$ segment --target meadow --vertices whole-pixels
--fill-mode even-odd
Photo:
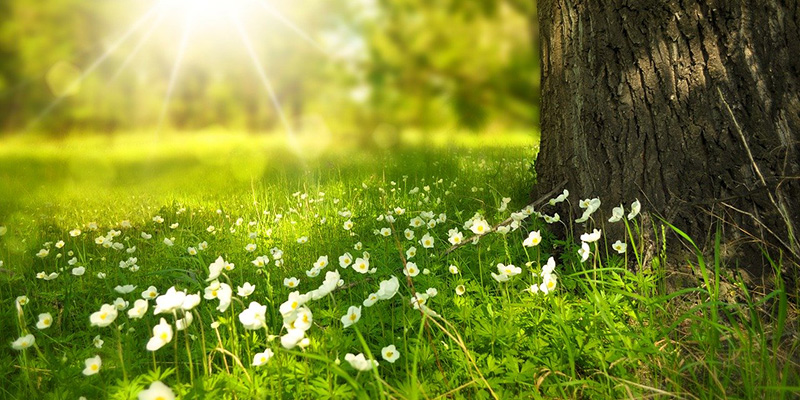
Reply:
[[[439,399],[542,398],[792,398],[799,392],[796,293],[786,293],[779,259],[774,262],[775,280],[757,290],[718,257],[691,256],[679,269],[667,267],[664,247],[646,253],[643,236],[682,235],[677,227],[662,228],[640,217],[641,203],[605,204],[590,193],[561,193],[530,207],[537,138],[529,133],[481,136],[455,134],[407,135],[388,146],[364,147],[351,138],[294,142],[272,136],[210,133],[164,135],[155,143],[146,135],[64,137],[60,140],[18,136],[0,140],[0,336],[0,398],[60,399],[279,398]],[[568,215],[563,204],[579,204],[584,215]]]

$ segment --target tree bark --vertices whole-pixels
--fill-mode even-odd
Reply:
[[[721,225],[730,256],[746,260],[747,254],[762,256],[757,249],[739,247],[744,243],[760,243],[796,258],[800,253],[796,239],[800,223],[800,163],[797,150],[800,133],[800,11],[797,0],[540,0],[538,9],[542,44],[542,140],[537,165],[537,192],[544,193],[566,178],[570,192],[582,198],[600,196],[606,220],[612,207],[639,199],[643,209],[666,220],[690,235],[702,247]]]

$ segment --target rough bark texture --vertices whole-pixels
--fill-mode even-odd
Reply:
[[[800,135],[800,11],[797,0],[540,0],[538,9],[542,44],[542,141],[537,166],[537,192],[546,192],[566,178],[570,192],[582,198],[600,196],[606,219],[612,207],[639,198],[644,209],[665,218],[702,244],[712,237],[717,221],[723,221],[723,234],[735,258],[754,251],[735,246],[762,238],[771,243],[771,250],[800,254],[792,238],[800,227],[800,164],[797,148]]]

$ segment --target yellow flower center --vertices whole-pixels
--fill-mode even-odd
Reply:
[[[387,358],[391,358],[393,356],[393,352],[389,351],[386,354]]]
[[[308,316],[307,314],[303,314],[303,318],[302,319],[304,323],[308,323],[309,321]]]
[[[295,283],[292,281],[290,281],[288,286],[290,287],[294,287]]]
[[[351,314],[349,317],[349,318],[351,321],[355,321],[357,317],[357,315],[355,314]]]
[[[98,365],[96,364],[92,364],[90,368],[91,370],[96,371],[99,369]]]
[[[549,288],[553,288],[554,287],[554,283],[553,281],[549,281],[547,284],[548,289]]]
[[[214,290],[211,292],[212,296],[216,297],[217,296],[217,292],[218,291]]]
[[[292,303],[291,302],[291,307],[292,309],[296,309],[298,306],[298,302],[296,301]]]
[[[43,321],[44,326],[45,325],[49,325],[51,324],[51,320],[49,318],[45,318]]]
[[[102,320],[105,320],[107,318],[107,314],[106,313],[102,313],[100,316],[101,321]]]
[[[169,335],[165,332],[163,332],[162,334],[161,332],[161,336],[160,334],[162,340],[166,341],[168,336]]]

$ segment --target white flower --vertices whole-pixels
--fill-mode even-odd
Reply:
[[[129,303],[122,298],[120,297],[119,297],[114,301],[113,305],[119,310],[123,310],[127,307]]]
[[[85,361],[85,367],[83,371],[82,370],[83,375],[89,376],[98,373],[102,365],[102,361],[99,355],[94,356],[96,357],[88,358]]]
[[[496,281],[501,283],[506,282],[510,279],[508,275],[502,273],[498,274],[492,272],[491,275]]]
[[[563,202],[569,195],[569,191],[565,189],[562,194],[553,199],[552,198],[549,202],[550,205],[554,205],[558,203]]]
[[[195,294],[187,294],[182,304],[181,303],[181,308],[185,311],[189,311],[200,304],[201,298],[199,292]]]
[[[49,313],[42,313],[38,315],[38,320],[36,324],[37,329],[41,329],[40,330],[49,328],[52,324],[52,315]]]
[[[164,318],[160,318],[160,323],[153,328],[153,337],[147,342],[146,349],[149,351],[155,351],[159,349],[167,344],[172,340],[173,334],[172,326],[168,324]]]
[[[400,356],[399,352],[394,345],[390,345],[385,347],[381,350],[381,354],[383,359],[393,364]]]
[[[580,236],[581,241],[588,243],[591,243],[596,241],[600,239],[601,235],[601,230],[597,229],[594,229],[592,233],[585,233]]]
[[[115,306],[108,304],[103,304],[100,309],[100,310],[90,315],[90,323],[92,326],[105,327],[109,326],[116,318],[118,314],[117,308]]]
[[[137,299],[134,303],[133,307],[127,311],[128,317],[132,319],[137,319],[141,318],[146,314],[149,304],[146,300],[142,299]]]
[[[506,265],[502,263],[498,263],[497,266],[498,272],[507,276],[512,277],[517,275],[521,273],[522,271],[520,267],[517,267],[512,264]]]
[[[618,239],[613,245],[612,243],[612,248],[620,254],[624,254],[625,253],[627,248],[627,244],[622,242]]]
[[[380,233],[381,236],[387,237],[391,235],[391,229],[387,227],[383,227],[385,228],[381,228]]]
[[[457,285],[455,289],[455,293],[460,296],[464,294],[466,291],[466,289],[464,285]]]
[[[146,300],[155,299],[158,295],[159,294],[157,288],[154,286],[149,286],[148,288],[141,293],[141,297]]]
[[[309,300],[309,295],[302,294],[298,291],[293,291],[295,292],[290,293],[286,302],[282,303],[279,308],[279,312],[285,317],[294,313],[302,305]]]
[[[377,295],[377,293],[372,293],[368,295],[368,297],[363,301],[362,305],[365,307],[370,307],[376,303],[379,299]]]
[[[302,244],[306,243],[308,241],[308,237],[306,236],[302,236],[297,239],[297,243]]]
[[[360,371],[367,371],[379,365],[378,361],[374,360],[367,360],[364,356],[362,352],[357,355],[353,355],[352,353],[347,353],[345,356],[345,360],[354,368]]]
[[[426,294],[430,297],[434,297],[438,294],[438,290],[435,288],[431,287],[426,290]]]
[[[27,296],[23,295],[19,296],[15,299],[15,301],[16,305],[20,306],[24,306],[29,303],[29,299]]]
[[[152,218],[153,222],[159,223],[159,224],[164,222],[164,218],[158,215],[157,215]]]
[[[474,234],[478,235],[482,235],[486,233],[491,230],[491,228],[488,223],[483,218],[479,218],[474,220],[470,228],[469,228]]]
[[[267,349],[263,352],[255,354],[253,359],[252,366],[257,367],[257,366],[261,366],[267,363],[269,360],[274,354],[274,353],[271,349]]]
[[[177,331],[181,331],[186,329],[190,326],[193,321],[193,314],[191,313],[184,313],[184,318],[178,319],[175,321],[176,329]]]
[[[239,319],[245,328],[246,329],[255,330],[263,328],[265,324],[266,306],[255,302],[251,302],[248,308],[239,314]]]
[[[419,243],[425,248],[433,248],[434,246],[434,238],[429,235],[431,234],[427,233],[420,239]]]
[[[353,268],[354,270],[363,274],[367,273],[369,270],[369,262],[367,259],[361,258],[357,258],[353,264]]]
[[[166,246],[170,247],[174,245],[174,238],[164,238],[163,242]]]
[[[544,219],[546,223],[550,224],[555,223],[560,221],[560,215],[557,213],[556,212],[553,216],[543,215],[543,219]]]
[[[347,268],[353,261],[352,255],[348,252],[345,253],[339,257],[339,264],[341,268]]]
[[[548,274],[543,276],[543,281],[539,287],[539,288],[546,296],[550,291],[554,290],[556,286],[557,280],[556,276],[552,274]]]
[[[71,271],[71,273],[75,276],[80,276],[84,275],[85,271],[85,267],[81,266],[74,268]]]
[[[285,278],[283,282],[284,286],[288,287],[289,288],[293,288],[299,285],[300,281],[295,277],[291,277],[289,278]]]
[[[225,267],[227,263],[220,255],[214,262],[209,265],[209,276],[205,281],[212,281],[218,278],[220,274]]]
[[[415,233],[413,230],[406,228],[404,231],[404,235],[407,240],[413,240],[415,235]]]
[[[217,293],[216,297],[219,301],[219,306],[218,304],[217,310],[221,312],[225,312],[230,305],[232,298],[232,290],[230,286],[226,283],[220,283],[220,287]]]
[[[396,294],[399,289],[399,280],[393,275],[390,279],[386,280],[380,282],[379,290],[376,294],[379,300],[387,300],[392,298]]]
[[[40,249],[36,256],[40,258],[44,258],[48,256],[49,254],[49,250],[47,249]]]
[[[256,267],[261,268],[265,267],[269,262],[269,258],[265,255],[260,255],[262,256],[255,257],[257,258],[250,262]]]
[[[460,244],[463,240],[463,233],[459,232],[457,228],[453,228],[448,232],[449,238],[448,236],[448,241],[453,245],[455,245]]]
[[[175,395],[173,391],[167,386],[160,381],[154,381],[149,387],[148,389],[141,391],[138,395],[137,400],[175,400]]]
[[[612,223],[620,221],[623,218],[624,214],[624,209],[622,205],[619,206],[612,209],[612,217],[607,221]]]
[[[354,246],[354,250],[359,251],[361,250],[363,245],[362,244],[361,242],[356,242]]]
[[[628,220],[632,220],[634,218],[639,214],[641,209],[641,205],[637,198],[631,205],[631,210],[627,217]]]
[[[581,247],[578,251],[578,253],[581,258],[581,262],[585,262],[588,258],[591,253],[591,251],[587,243],[583,242],[582,241]]]
[[[417,251],[416,247],[412,246],[406,251],[406,258],[409,259],[415,257]]]
[[[168,289],[166,293],[156,298],[156,306],[154,310],[154,316],[163,313],[171,313],[180,308],[185,300],[186,294],[184,291],[177,291],[174,286]]]
[[[541,242],[541,236],[540,231],[536,230],[538,231],[531,231],[528,236],[523,242],[523,246],[528,247],[533,247],[537,245]]]
[[[128,284],[123,286],[117,285],[114,289],[115,291],[121,294],[126,294],[130,293],[137,288],[136,287],[136,286]]]
[[[316,268],[317,268],[321,269],[327,267],[328,263],[328,257],[327,255],[325,256],[320,256],[317,261],[312,265]]]
[[[23,350],[32,346],[35,342],[35,338],[32,334],[28,334],[19,338],[12,342],[12,348],[15,350]]]
[[[553,257],[550,257],[547,262],[542,268],[542,276],[552,274],[554,270],[556,265],[555,261]]]
[[[237,289],[237,295],[241,297],[247,297],[253,293],[256,287],[248,282],[245,282],[243,286],[238,286]]]
[[[348,231],[352,229],[354,225],[352,221],[348,219],[348,220],[343,223],[343,229]]]
[[[284,319],[284,326],[289,330],[299,330],[304,332],[310,329],[312,325],[313,319],[313,314],[308,307],[302,306],[296,310],[296,313],[288,318]]]
[[[354,306],[350,306],[346,314],[341,317],[341,321],[345,328],[346,328],[357,322],[361,316],[361,308],[359,305],[358,307]]]
[[[454,265],[450,265],[449,268],[449,272],[452,274],[458,274],[459,272],[458,267]]]
[[[257,245],[253,243],[252,243],[245,245],[245,250],[248,252],[253,252],[257,249]]]
[[[76,237],[81,235],[82,231],[79,229],[74,229],[68,232],[71,237]]]
[[[96,335],[93,339],[93,344],[96,348],[101,349],[104,343],[104,342],[100,335]]]
[[[420,272],[415,263],[411,261],[407,262],[404,268],[403,272],[406,276],[413,277],[417,276]]]
[[[288,330],[286,334],[281,337],[281,345],[287,349],[291,349],[297,346],[304,338],[305,332],[299,329],[294,329],[292,330]]]

